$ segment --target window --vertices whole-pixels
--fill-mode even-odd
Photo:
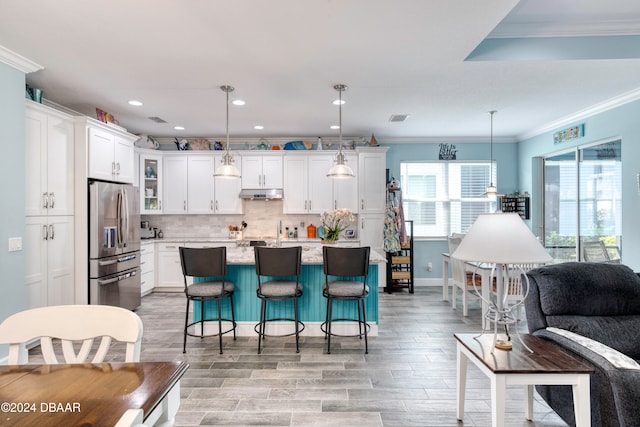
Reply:
[[[401,162],[401,187],[403,191],[403,206],[405,218],[414,221],[414,236],[419,237],[443,237],[455,232],[466,232],[480,213],[491,212],[495,210],[495,202],[482,196],[490,182],[491,167],[489,162],[470,162],[466,163],[458,162]]]
[[[565,261],[585,260],[584,248],[595,242],[602,241],[610,259],[618,261],[621,255],[622,225],[622,195],[621,176],[622,172],[621,140],[615,140],[608,142],[577,148],[562,153],[554,154],[544,159],[544,240],[545,246],[554,259]]]

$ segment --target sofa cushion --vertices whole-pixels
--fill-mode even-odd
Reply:
[[[592,263],[579,263],[571,262],[540,267],[529,272],[528,275],[534,277],[539,288],[540,306],[543,314],[547,316],[560,315],[593,316],[605,316],[636,315],[640,314],[640,278],[627,266],[620,264]],[[549,325],[571,330],[558,325]]]

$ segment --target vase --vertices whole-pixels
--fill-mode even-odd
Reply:
[[[337,243],[337,240],[328,240],[322,239],[321,242],[324,245],[333,245]]]

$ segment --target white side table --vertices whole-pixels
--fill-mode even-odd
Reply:
[[[534,353],[528,352],[517,339],[513,344],[513,349],[509,351],[497,349],[492,353],[493,334],[453,334],[457,341],[457,420],[463,420],[467,367],[469,359],[491,380],[491,397],[492,427],[501,427],[505,426],[504,417],[507,385],[526,385],[526,395],[525,416],[527,420],[531,420],[533,415],[533,385],[571,385],[573,390],[574,409],[577,427],[591,427],[590,392],[590,375],[593,369],[564,351],[559,347],[549,342],[528,334],[521,336]]]

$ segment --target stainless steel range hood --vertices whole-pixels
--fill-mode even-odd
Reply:
[[[239,197],[243,199],[262,200],[266,200],[283,199],[283,189],[244,189],[239,193]]]

